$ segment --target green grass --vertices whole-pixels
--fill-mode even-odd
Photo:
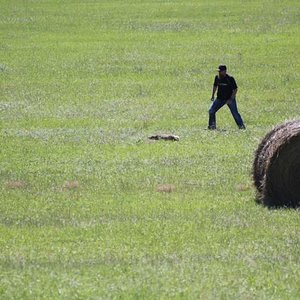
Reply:
[[[275,125],[286,120],[299,118],[300,43],[299,34],[300,1],[71,1],[0,1],[0,218],[0,299],[300,299],[300,265],[299,210],[270,210],[255,204],[255,191],[252,186],[251,169],[255,150],[262,137]],[[227,64],[239,87],[238,106],[248,129],[239,132],[227,108],[217,113],[219,132],[206,131],[212,85],[216,67],[221,63]],[[157,133],[172,133],[180,136],[180,142],[148,142],[147,136]],[[170,184],[176,187],[171,193],[158,192],[159,187]]]

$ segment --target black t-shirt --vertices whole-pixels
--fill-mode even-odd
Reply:
[[[234,78],[231,76],[227,74],[226,75],[224,78],[220,78],[219,76],[216,76],[214,82],[214,86],[216,86],[218,87],[217,94],[217,98],[221,100],[227,100],[231,97],[233,90],[237,89],[237,85]]]

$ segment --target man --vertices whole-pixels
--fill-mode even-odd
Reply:
[[[227,67],[224,65],[220,65],[217,70],[220,74],[215,77],[213,88],[211,100],[213,102],[209,110],[209,122],[208,129],[212,130],[216,129],[216,112],[222,107],[226,104],[229,108],[234,119],[240,130],[241,129],[245,129],[245,126],[237,108],[236,99],[237,90],[238,88],[234,78],[227,74]],[[214,98],[217,90],[217,97],[215,100]]]

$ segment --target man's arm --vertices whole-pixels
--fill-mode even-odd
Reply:
[[[228,99],[227,104],[230,104],[233,99],[235,99],[238,89],[236,89],[238,88],[234,89],[230,98]]]
[[[232,90],[232,96],[231,94],[230,100],[233,100],[236,96],[238,88],[238,87],[234,78],[235,77],[230,77]]]
[[[215,93],[217,89],[217,86],[215,85],[213,85],[213,87],[211,101],[214,101]]]
[[[235,77],[231,77],[230,75],[229,79],[230,77],[230,83],[232,88],[232,92],[231,96],[228,100],[227,103],[229,103],[234,99],[235,99],[238,89],[238,87],[234,78]]]
[[[238,89],[236,89],[238,88],[234,89],[230,98],[232,101],[236,96]]]

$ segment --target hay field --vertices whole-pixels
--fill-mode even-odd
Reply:
[[[262,137],[278,123],[300,117],[299,1],[158,1],[116,1],[0,0],[0,145],[0,299],[300,299],[300,215],[298,210],[269,210],[255,203],[255,191],[252,186],[251,169],[255,150]],[[239,85],[238,106],[247,127],[247,131],[238,131],[226,106],[217,114],[218,132],[206,131],[212,86],[216,67],[221,63],[226,64]],[[180,142],[148,141],[147,136],[165,133],[179,135]]]

